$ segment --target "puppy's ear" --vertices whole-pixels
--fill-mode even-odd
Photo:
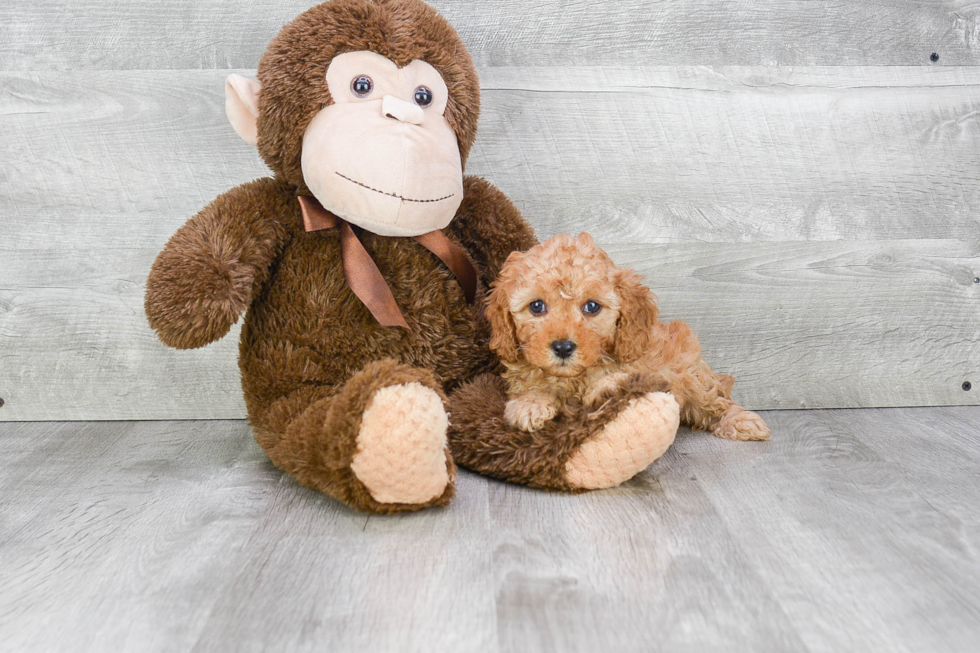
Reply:
[[[492,328],[492,336],[490,342],[490,347],[504,363],[513,363],[518,361],[518,345],[516,329],[510,310],[509,295],[505,289],[504,284],[498,282],[489,295],[486,312],[486,316]]]
[[[614,355],[622,364],[636,361],[650,349],[653,343],[654,329],[659,313],[653,293],[645,286],[637,273],[628,269],[621,269],[616,271],[614,278],[614,286],[621,304],[613,350]]]

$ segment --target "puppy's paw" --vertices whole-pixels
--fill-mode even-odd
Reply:
[[[509,400],[505,406],[504,417],[506,422],[510,425],[525,431],[532,432],[540,428],[557,415],[557,407],[555,403],[544,398],[530,397],[522,397]]]
[[[759,414],[746,410],[740,406],[736,405],[729,409],[715,427],[711,431],[713,435],[720,438],[738,441],[761,441],[768,440],[771,434],[770,430]]]
[[[629,379],[628,373],[618,372],[601,377],[590,386],[583,398],[583,402],[587,407],[594,408],[600,405],[608,399],[618,393],[625,385]]]

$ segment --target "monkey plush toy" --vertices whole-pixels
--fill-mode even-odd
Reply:
[[[509,443],[508,461],[502,462],[464,437],[450,450],[445,393],[497,364],[488,347],[490,334],[480,301],[509,253],[536,245],[534,233],[505,195],[484,180],[462,175],[475,136],[481,96],[472,60],[454,30],[431,8],[419,0],[334,0],[311,8],[281,30],[260,60],[257,82],[233,74],[226,82],[226,113],[235,131],[256,148],[275,176],[246,183],[218,197],[177,231],[153,263],[144,302],[149,322],[164,343],[180,349],[201,347],[225,335],[244,311],[239,363],[248,415],[257,440],[274,464],[304,484],[360,510],[387,513],[446,504],[454,494],[454,453],[477,471],[521,467],[520,441]],[[642,428],[643,413],[629,411],[640,387],[608,404],[605,414],[573,426],[574,437],[546,456],[512,479],[548,478],[568,490],[562,470],[579,445],[609,426]],[[599,468],[616,456],[598,453],[586,462]]]

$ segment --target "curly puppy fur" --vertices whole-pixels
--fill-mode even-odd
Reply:
[[[387,238],[356,229],[360,240],[384,276],[410,328],[382,328],[349,288],[344,276],[337,231],[305,232],[297,196],[308,193],[301,170],[302,139],[309,122],[332,100],[323,76],[334,55],[368,49],[404,65],[416,59],[426,60],[442,74],[451,93],[446,115],[456,134],[464,162],[475,137],[479,108],[479,82],[469,54],[451,26],[420,0],[334,0],[309,9],[281,30],[259,63],[258,149],[276,176],[247,183],[220,196],[180,228],[154,262],[147,284],[144,310],[163,343],[181,349],[201,347],[224,335],[246,310],[238,358],[248,415],[258,441],[275,464],[304,484],[360,510],[384,513],[418,509],[450,501],[455,467],[446,455],[448,486],[440,496],[417,502],[377,501],[353,471],[362,416],[382,387],[417,384],[440,394],[498,365],[488,346],[490,330],[479,307],[468,305],[453,274],[431,253],[411,238]],[[468,176],[464,182],[464,199],[445,234],[468,254],[480,277],[479,301],[511,251],[528,249],[538,241],[511,201],[488,182]],[[438,443],[438,416],[434,416],[434,443]]]
[[[493,286],[486,313],[493,328],[491,344],[507,368],[505,373],[510,399],[504,413],[508,423],[528,431],[539,429],[555,417],[573,399],[594,410],[622,390],[632,372],[660,375],[681,406],[682,422],[696,429],[707,430],[719,437],[736,440],[765,440],[771,435],[762,418],[731,401],[732,377],[715,374],[701,358],[699,343],[689,326],[680,321],[661,323],[654,296],[634,271],[617,267],[606,253],[596,246],[588,233],[575,238],[562,234],[523,253],[511,254]]]

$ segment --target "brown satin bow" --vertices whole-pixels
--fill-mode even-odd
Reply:
[[[328,229],[339,228],[342,261],[345,278],[352,291],[365,305],[382,326],[393,326],[408,327],[391,291],[377,266],[356,235],[348,222],[329,212],[313,196],[298,196],[306,231],[313,232]],[[436,230],[413,238],[438,257],[453,273],[463,290],[468,303],[472,304],[475,298],[477,283],[476,271],[463,250],[449,240],[442,231]]]

